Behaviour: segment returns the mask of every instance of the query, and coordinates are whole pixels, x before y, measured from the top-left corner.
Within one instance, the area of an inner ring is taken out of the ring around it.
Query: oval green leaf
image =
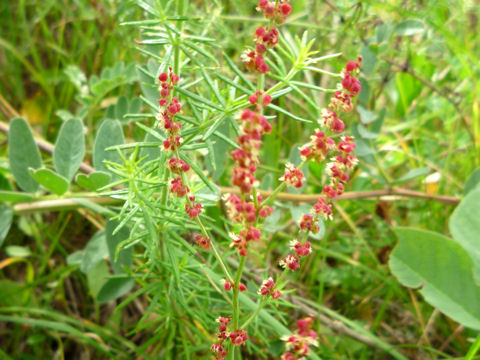
[[[49,169],[43,168],[35,170],[30,168],[30,173],[33,178],[43,187],[47,190],[57,195],[63,195],[68,189],[69,182],[65,178]]]
[[[464,190],[464,194],[466,195],[471,191],[476,188],[480,186],[480,168],[477,168],[469,177],[465,184]]]
[[[395,34],[401,36],[410,36],[418,34],[423,32],[425,27],[425,26],[424,22],[419,19],[409,19],[404,21],[397,25],[394,31]]]
[[[82,163],[85,153],[85,142],[83,130],[83,125],[81,121],[77,119],[70,119],[63,124],[60,130],[55,146],[53,154],[53,161],[57,173],[63,176],[70,182]]]
[[[125,227],[120,230],[113,235],[114,230],[116,229],[119,224],[117,221],[109,220],[106,224],[105,231],[108,250],[109,255],[115,274],[124,273],[123,267],[129,268],[132,266],[133,260],[132,256],[133,254],[133,248],[122,249],[118,251],[117,248],[121,242],[129,238],[130,233],[129,229]]]
[[[480,201],[480,188],[477,188],[469,193],[459,204],[452,215],[449,221],[449,228],[454,240],[460,244],[470,255],[474,264],[474,272],[477,282],[480,283]]]
[[[116,151],[108,151],[105,149],[116,145],[120,145],[124,143],[124,137],[122,128],[120,122],[117,120],[105,120],[101,125],[97,133],[94,146],[93,159],[94,168],[100,171],[109,172],[103,161],[117,162],[120,163],[121,159]]]
[[[110,173],[100,172],[95,172],[88,175],[82,174],[77,174],[76,181],[78,185],[90,191],[96,191],[101,188],[109,184],[111,177]]]
[[[111,278],[106,281],[101,288],[98,293],[96,297],[97,301],[102,304],[116,299],[124,295],[130,291],[133,287],[135,283],[134,279],[120,278]]]
[[[11,121],[8,139],[9,145],[9,153],[8,157],[11,171],[19,187],[26,192],[34,192],[38,190],[38,183],[30,176],[29,168],[36,169],[42,167],[40,154],[29,126],[25,119],[21,118],[16,118]]]

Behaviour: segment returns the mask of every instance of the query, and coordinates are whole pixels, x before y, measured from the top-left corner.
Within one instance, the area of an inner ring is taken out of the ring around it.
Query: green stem
[[[235,332],[238,329],[239,315],[239,286],[245,263],[246,257],[244,256],[240,256],[240,260],[235,278],[235,281],[233,285],[233,297],[232,301],[233,311],[233,328]],[[235,360],[235,352],[236,348],[231,342],[230,344],[228,354],[228,360]]]
[[[200,218],[198,217],[197,216],[196,220],[201,230],[203,236],[210,238],[210,245],[212,249],[214,255],[216,259],[219,263],[228,281],[232,283],[234,282],[233,278],[230,273],[219,253],[214,243],[212,238],[209,235]]]
[[[247,319],[240,327],[242,329],[246,329],[246,328],[249,324],[259,313],[267,303],[268,301],[268,297],[264,296],[261,300],[255,311],[250,315]]]
[[[238,329],[239,317],[239,303],[238,299],[239,291],[239,287],[243,270],[245,263],[246,257],[244,256],[240,256],[239,266],[238,267],[235,279],[233,295],[233,329],[236,330]]]
[[[477,353],[480,348],[480,334],[479,334],[466,355],[464,360],[472,360]]]
[[[180,50],[181,34],[183,30],[183,26],[184,22],[180,21],[179,23],[178,21],[178,27],[179,33],[180,34],[176,35],[174,46],[174,72],[176,75],[180,76]],[[177,6],[176,11],[177,9],[177,14],[180,16],[184,15],[185,10],[184,5],[184,1],[182,0],[177,0]]]
[[[208,233],[200,217],[201,216],[197,216],[196,221],[200,228],[202,235],[210,239],[210,245],[212,249],[214,255],[216,259],[219,263],[226,277],[229,282],[233,283],[233,278],[230,273],[219,253],[215,245],[212,237]],[[187,176],[183,171],[182,173],[182,179],[185,185],[190,188]],[[178,149],[175,149],[175,154],[176,158],[180,159],[181,158],[179,154]],[[186,200],[189,205],[192,205],[192,203],[187,195]]]

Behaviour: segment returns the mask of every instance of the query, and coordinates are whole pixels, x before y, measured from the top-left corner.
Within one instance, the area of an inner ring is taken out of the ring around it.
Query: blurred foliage
[[[470,174],[480,165],[480,81],[480,4],[478,0],[366,1],[291,0],[294,12],[281,32],[288,43],[306,30],[320,56],[341,52],[340,60],[324,62],[326,71],[338,72],[346,60],[363,55],[362,91],[357,112],[346,119],[358,141],[359,169],[354,176],[349,191],[365,191],[400,186],[435,196],[441,194],[461,197]],[[125,280],[121,266],[110,267],[106,258],[115,259],[114,243],[133,240],[111,220],[106,223],[95,204],[87,204],[87,210],[29,214],[14,217],[10,206],[0,205],[0,287],[0,357],[5,359],[80,358],[148,358],[197,358],[205,353],[213,330],[209,317],[194,321],[174,290],[179,280],[165,261],[154,271],[161,276],[132,288],[133,283]],[[86,146],[89,163],[97,163],[91,152],[98,140],[109,141],[109,147],[123,142],[123,136],[130,141],[160,141],[155,131],[147,132],[149,118],[127,117],[149,107],[138,98],[155,98],[156,89],[149,88],[146,73],[159,70],[149,58],[160,48],[141,46],[138,30],[119,23],[144,20],[148,14],[129,1],[112,0],[0,1],[0,115],[5,122],[21,114],[42,137],[53,143],[72,118],[82,119],[87,127]],[[326,359],[388,359],[390,346],[409,359],[463,358],[476,334],[433,309],[418,292],[402,287],[390,273],[386,264],[398,237],[392,229],[403,225],[450,235],[448,220],[455,207],[438,202],[394,197],[377,200],[358,199],[336,203],[337,220],[327,225],[323,239],[313,243],[315,255],[298,277],[298,298],[308,299],[280,320],[287,325],[308,308],[342,324],[350,331],[367,339],[363,342],[333,331],[318,321],[322,339],[317,354]],[[192,40],[188,50],[210,65],[206,74],[222,85],[235,72],[222,53],[240,67],[240,57],[260,19],[254,10],[256,1],[231,0],[193,1],[189,1],[190,11],[201,19],[189,28],[193,36],[214,36],[215,44],[203,55]],[[304,141],[315,125],[296,122],[291,115],[315,121],[329,96],[303,87],[279,99],[277,105],[288,113],[278,113],[273,134],[264,140],[264,157],[259,174],[264,189],[273,187],[285,162],[296,155],[290,151]],[[185,291],[198,294],[198,307],[207,304],[201,293],[211,294],[211,286],[178,249],[185,240],[171,233],[172,247],[184,270]],[[292,235],[291,223],[300,207],[284,203],[284,212],[268,224],[273,235],[268,249],[285,248]],[[231,145],[219,141],[214,144],[214,159],[202,157],[215,184],[229,186],[229,166],[225,155]],[[7,145],[0,152],[0,186],[2,203],[29,202],[28,193],[2,193],[16,188],[7,161]],[[71,170],[64,170],[71,190],[77,184],[92,192],[108,183],[110,174],[78,175],[73,183]],[[196,65],[183,69],[194,90],[216,105],[217,100]],[[292,80],[331,89],[337,85],[331,78],[312,72]],[[310,165],[306,193],[320,193],[322,166]],[[273,358],[280,353],[282,344],[263,332],[261,340]],[[112,298],[123,295],[117,308],[108,296],[112,284],[118,292]],[[57,160],[44,157],[44,164],[61,172]],[[144,259],[128,257],[119,260],[141,265]],[[207,215],[220,220],[220,210],[212,207]],[[34,171],[37,177],[53,176],[40,169]],[[474,188],[477,180],[469,180],[466,191]],[[145,147],[140,156],[157,153]],[[228,137],[228,128],[214,128]],[[259,265],[272,259],[254,258]],[[122,162],[115,152],[110,161]],[[225,91],[220,95],[230,101],[231,95]],[[273,63],[282,71],[281,61]],[[258,352],[258,359],[268,355]]]

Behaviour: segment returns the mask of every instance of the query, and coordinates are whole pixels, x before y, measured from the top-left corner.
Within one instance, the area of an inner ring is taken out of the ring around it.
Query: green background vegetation
[[[396,196],[343,200],[336,203],[335,220],[327,224],[323,240],[313,242],[314,254],[289,284],[305,302],[292,297],[295,306],[285,314],[275,308],[270,313],[289,328],[303,314],[316,313],[321,342],[315,352],[323,359],[433,359],[464,358],[477,334],[431,307],[418,291],[403,287],[391,273],[387,261],[399,238],[393,229],[406,225],[451,236],[448,221],[470,175],[480,164],[480,43],[479,1],[339,1],[291,0],[294,11],[281,32],[288,39],[307,31],[319,56],[341,52],[341,56],[325,63],[326,70],[338,72],[346,61],[363,55],[362,86],[356,112],[345,119],[349,130],[357,137],[360,164],[347,191],[364,191],[399,188],[418,192],[435,199]],[[168,266],[160,264],[154,282],[140,280],[130,293],[114,303],[99,301],[98,275],[109,271],[106,261],[89,272],[67,258],[104,234],[96,232],[105,226],[105,218],[92,209],[75,211],[45,212],[16,216],[0,251],[0,359],[204,358],[214,329],[208,315],[196,322],[176,307],[178,296]],[[145,65],[149,57],[143,52],[159,50],[139,46],[140,34],[135,27],[119,25],[125,21],[144,20],[149,16],[132,1],[44,0],[0,1],[0,117],[4,123],[17,116],[24,116],[37,135],[54,144],[62,124],[73,117],[81,117],[87,126],[86,155],[91,164],[94,138],[103,119],[120,119],[127,140],[141,141],[146,132],[123,114],[145,111],[135,64]],[[203,68],[212,74],[230,71],[221,53],[225,53],[241,67],[239,58],[261,20],[254,10],[256,1],[189,1],[189,13],[201,19],[193,28],[219,40],[202,59]],[[273,122],[274,132],[264,140],[265,155],[258,175],[265,187],[276,182],[293,148],[305,142],[314,127],[297,122],[289,115],[316,120],[329,95],[306,90],[300,95],[293,91],[275,104],[286,110]],[[286,248],[292,232],[292,220],[306,206],[286,203],[272,227],[271,249]],[[263,328],[252,331],[258,337],[246,358],[276,358],[281,351],[281,341]],[[0,134],[0,190],[16,189],[7,160],[6,136]],[[224,165],[209,173],[218,185],[229,186],[231,164],[225,158]],[[320,193],[322,166],[311,166],[306,193]],[[293,80],[333,89],[336,79],[317,74]],[[186,266],[187,290],[196,286],[208,295],[211,285],[196,279],[195,268]],[[192,81],[200,77],[200,66],[187,66],[181,74]],[[258,267],[273,259],[255,258]],[[43,154],[43,162],[50,166],[55,160]],[[134,265],[141,266],[145,258],[137,257]],[[217,149],[217,163],[223,161],[221,151]],[[447,202],[437,201],[439,195],[447,196]],[[208,215],[219,218],[213,209]],[[255,279],[255,268],[248,275]],[[200,294],[197,306],[203,306]]]

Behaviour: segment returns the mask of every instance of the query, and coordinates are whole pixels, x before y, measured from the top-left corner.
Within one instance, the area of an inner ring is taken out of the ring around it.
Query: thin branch
[[[73,199],[65,199],[43,200],[26,203],[19,203],[14,206],[14,213],[18,215],[39,212],[44,212],[70,210],[84,208],[83,201],[88,201],[105,206],[120,205],[124,202],[119,199],[115,199],[108,197],[100,197],[96,198],[90,197],[88,198],[79,198],[79,203]],[[347,192],[333,200],[359,199],[366,198],[379,198],[383,200],[401,200],[407,198],[420,198],[454,205],[458,203],[460,199],[456,197],[429,194],[401,188],[386,189],[358,192]],[[297,203],[313,203],[317,201],[320,195],[316,194],[292,194],[280,192],[277,197],[278,200]],[[239,194],[238,188],[224,187],[219,188],[223,194],[228,193]],[[267,197],[273,192],[260,190],[258,192],[263,197]]]
[[[99,205],[108,206],[119,205],[123,204],[123,200],[106,197],[100,197],[96,198],[78,198],[79,202],[75,201],[75,199],[63,199],[43,200],[27,203],[19,203],[14,206],[14,214],[19,215],[29,214],[39,212],[49,212],[56,211],[73,210],[88,207],[83,203],[86,201]]]
[[[456,197],[450,196],[430,194],[402,188],[388,188],[379,190],[363,191],[347,192],[335,198],[334,200],[341,200],[367,198],[382,198],[382,200],[399,200],[402,198],[421,198],[449,204],[457,204],[461,200]],[[282,192],[280,192],[277,197],[278,200],[299,203],[309,203],[316,202],[321,194],[293,194]],[[232,187],[221,187],[220,189],[222,193],[240,194],[239,190]],[[257,190],[257,192],[263,197],[268,197],[272,193],[271,191]]]

